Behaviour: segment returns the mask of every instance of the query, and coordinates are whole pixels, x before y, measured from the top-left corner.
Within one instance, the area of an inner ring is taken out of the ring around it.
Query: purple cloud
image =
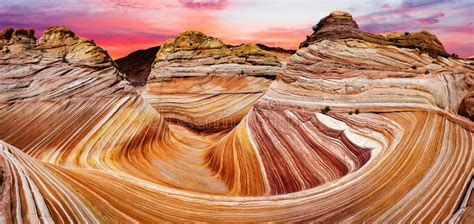
[[[440,19],[445,16],[445,14],[441,12],[440,12],[436,14],[428,17],[415,19],[415,23],[416,22],[421,25],[429,25],[439,23]]]
[[[451,0],[405,0],[402,2],[402,6],[411,8],[412,7],[426,7],[443,4],[448,3],[452,3],[455,1]]]

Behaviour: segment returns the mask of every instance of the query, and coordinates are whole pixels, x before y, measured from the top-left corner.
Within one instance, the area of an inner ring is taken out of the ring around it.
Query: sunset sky
[[[413,31],[428,29],[437,35],[449,53],[456,53],[463,57],[474,55],[474,1],[470,0],[451,1],[447,0],[393,0],[389,1],[373,0],[342,1],[338,0],[224,0],[105,0],[64,0],[60,1],[44,0],[11,0],[0,2],[0,28],[35,28],[37,37],[41,36],[42,31],[49,26],[60,25],[71,28],[76,34],[93,40],[100,46],[107,50],[113,58],[119,58],[133,51],[158,45],[182,32],[190,29],[201,31],[208,35],[215,36],[230,44],[249,43],[260,43],[294,49],[312,32],[311,27],[333,10],[350,11],[362,30],[376,33],[398,31]]]

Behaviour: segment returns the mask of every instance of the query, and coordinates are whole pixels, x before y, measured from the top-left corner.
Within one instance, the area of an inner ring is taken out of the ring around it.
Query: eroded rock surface
[[[288,53],[280,51],[268,51],[252,44],[245,44],[237,46],[230,46],[225,44],[217,38],[207,36],[197,31],[187,31],[175,38],[165,42],[156,56],[148,82],[143,93],[144,98],[164,116],[170,121],[174,121],[201,131],[224,130],[233,127],[238,124],[255,102],[266,90],[272,81],[281,70],[285,62],[281,62],[279,58]]]
[[[221,75],[234,75],[259,76],[271,78],[275,77],[281,65],[280,61],[271,52],[263,50],[256,45],[251,44],[247,44],[236,46],[228,46],[216,38],[207,36],[202,33],[195,31],[188,31],[181,34],[177,37],[164,43],[157,55],[153,67],[151,75],[149,79],[157,79],[169,77],[183,77],[198,76]]]
[[[45,31],[42,37],[38,41],[34,36],[34,31],[25,29],[16,30],[8,29],[4,30],[1,35],[0,47],[4,50],[0,54],[0,102],[11,102],[29,100],[63,99],[72,98],[120,95],[137,92],[123,78],[106,52],[89,40],[75,36],[73,32],[63,27],[51,27]]]
[[[228,46],[216,39],[196,32],[187,32],[165,43],[158,53],[142,95],[136,92],[117,70],[106,53],[91,42],[77,37],[65,28],[53,28],[36,41],[29,31],[2,31],[2,48],[11,50],[0,55],[0,97],[0,223],[41,222],[204,222],[242,222],[395,223],[436,223],[471,219],[471,203],[462,203],[474,171],[474,123],[458,114],[459,106],[471,91],[473,68],[466,60],[442,57],[416,48],[404,48],[353,37],[320,39],[297,51],[287,63],[266,49],[252,45]],[[338,12],[330,16],[336,27],[355,27],[346,14]]]
[[[285,96],[288,91],[292,91],[301,98],[311,102],[321,102],[342,105],[357,104],[360,109],[374,107],[414,107],[437,108],[454,113],[460,112],[468,117],[472,106],[470,99],[473,82],[472,76],[474,67],[461,60],[444,57],[444,48],[434,35],[423,31],[419,33],[411,33],[406,38],[404,34],[388,34],[384,36],[365,33],[359,30],[357,25],[349,14],[342,12],[334,12],[315,26],[315,33],[309,37],[303,44],[313,43],[310,46],[300,49],[288,64],[287,69],[283,72],[281,77],[283,86],[279,84],[278,88],[285,88]],[[433,43],[420,48],[410,46],[410,36],[417,35],[418,42]],[[403,40],[396,40],[397,44],[387,44],[384,37],[405,38],[407,43],[402,45]]]
[[[301,43],[300,48],[309,46],[309,45],[322,40],[332,40],[353,39],[357,39],[372,43],[379,45],[389,45],[406,48],[419,49],[421,52],[425,52],[434,57],[439,56],[447,57],[449,54],[445,50],[441,43],[435,35],[430,32],[425,30],[424,31],[409,33],[410,32],[402,33],[374,34],[361,31],[357,24],[349,13],[340,11],[337,11],[324,18],[316,25],[313,28],[314,33],[308,37],[305,41]]]

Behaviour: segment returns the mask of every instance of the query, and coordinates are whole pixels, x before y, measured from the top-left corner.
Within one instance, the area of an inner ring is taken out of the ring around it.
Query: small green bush
[[[414,69],[417,69],[417,66],[414,65],[410,68]]]
[[[360,113],[359,109],[356,109],[355,112],[355,114],[359,114]]]
[[[321,113],[325,114],[331,110],[329,106],[324,107],[322,110],[321,108]]]

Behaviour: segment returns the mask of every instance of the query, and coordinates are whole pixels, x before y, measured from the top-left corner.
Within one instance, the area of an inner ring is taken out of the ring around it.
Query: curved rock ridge
[[[107,97],[88,99],[77,99],[49,102],[23,102],[2,106],[0,114],[2,115],[0,133],[3,140],[19,148],[30,157],[48,163],[71,169],[92,169],[115,173],[119,173],[144,181],[187,191],[220,194],[227,192],[227,187],[204,166],[204,149],[222,135],[198,135],[179,127],[173,126],[169,127],[160,115],[139,96],[125,96],[123,97]],[[20,113],[11,113],[11,111],[23,111]],[[28,130],[28,135],[21,134]]]
[[[177,44],[186,50],[171,49],[172,58],[154,63],[164,65],[163,73],[154,72],[141,95],[122,92],[115,82],[110,85],[97,85],[112,77],[117,80],[116,68],[107,62],[86,64],[57,61],[52,53],[36,54],[36,44],[15,54],[18,61],[12,60],[12,54],[0,66],[0,76],[11,80],[26,76],[33,82],[24,89],[37,92],[22,99],[10,100],[22,91],[13,80],[8,87],[9,91],[1,92],[0,119],[0,223],[44,222],[77,223],[166,222],[250,222],[385,223],[441,223],[466,219],[462,216],[470,213],[469,203],[461,203],[469,187],[474,169],[474,123],[456,114],[472,83],[472,65],[454,58],[433,57],[416,49],[377,44],[356,38],[317,41],[293,55],[287,65],[274,66],[277,71],[275,80],[259,76],[229,72],[202,75],[199,71],[181,76],[165,66],[187,68],[213,66],[206,63],[216,54],[227,59],[238,56],[211,52],[207,57],[196,59],[186,57],[202,51],[230,48],[217,39],[197,34],[187,34]],[[63,73],[78,76],[77,86],[53,85],[49,76],[62,81]],[[58,40],[69,42],[71,35],[63,31]],[[70,52],[68,47],[55,47],[53,52]],[[38,58],[39,63],[18,63]],[[55,68],[62,72],[43,72]],[[64,72],[67,67],[74,73]],[[199,42],[204,48],[195,47]],[[196,49],[190,48],[190,41]]]
[[[436,37],[427,31],[402,34],[396,33],[376,35],[360,31],[349,13],[341,12],[335,12],[321,20],[314,28],[315,33],[302,43],[306,47],[299,50],[288,62],[287,67],[280,76],[283,82],[274,83],[267,95],[272,97],[281,98],[289,97],[316,104],[321,104],[345,106],[352,105],[361,110],[390,110],[394,107],[401,107],[413,109],[415,107],[436,110],[441,109],[454,115],[459,114],[473,120],[473,102],[474,67],[469,61],[443,57],[438,56],[445,56],[443,46]],[[429,45],[423,43],[432,43]]]
[[[281,82],[273,83],[266,95],[272,98],[289,99],[301,101],[311,104],[347,106],[367,111],[382,110],[389,110],[393,107],[414,108],[421,108],[433,110],[441,109],[453,114],[458,113],[461,104],[465,108],[471,108],[469,98],[463,99],[472,93],[474,67],[456,59],[439,57],[435,58],[416,49],[400,48],[388,45],[380,45],[358,39],[347,38],[349,39],[323,40],[316,42],[308,47],[300,49],[290,60],[287,65],[287,69],[280,74]]]
[[[123,76],[116,68],[113,62],[106,52],[89,40],[77,36],[71,31],[64,27],[50,27],[44,33],[38,41],[34,36],[34,31],[30,29],[5,29],[0,36],[0,46],[3,50],[0,54],[0,103],[30,100],[38,100],[79,97],[107,96],[129,94],[137,94],[131,85],[123,80]]]
[[[152,109],[145,118],[139,108],[135,113],[139,116],[130,116],[130,106],[124,105],[114,117],[82,139],[66,138],[55,147],[49,148],[37,144],[27,146],[22,150],[0,141],[0,153],[3,183],[2,192],[2,218],[10,222],[17,221],[53,220],[58,222],[77,221],[115,222],[120,221],[219,221],[230,219],[241,222],[270,221],[288,222],[292,220],[326,222],[370,221],[375,222],[439,222],[448,220],[452,215],[464,188],[473,170],[472,133],[439,114],[426,112],[403,112],[399,113],[347,115],[342,114],[316,115],[316,119],[327,125],[323,130],[326,134],[318,134],[317,126],[299,125],[299,129],[312,128],[314,132],[306,132],[310,136],[316,135],[323,139],[303,137],[292,144],[303,144],[307,141],[319,142],[326,138],[324,146],[306,156],[296,148],[283,147],[277,151],[261,151],[267,147],[259,144],[258,136],[249,141],[244,139],[257,129],[266,130],[266,126],[258,126],[245,130],[246,125],[238,127],[236,135],[227,135],[232,139],[241,140],[222,142],[231,151],[222,153],[229,160],[224,163],[243,171],[247,169],[252,172],[236,172],[244,175],[234,177],[235,186],[248,186],[244,194],[257,195],[279,189],[308,188],[301,192],[277,196],[251,197],[214,196],[207,194],[179,190],[179,185],[199,189],[227,190],[210,175],[197,168],[199,164],[186,159],[197,158],[189,150],[177,151],[160,145],[175,142],[160,119],[154,121]],[[334,151],[325,151],[336,158],[358,147],[371,146],[382,146],[371,160],[356,171],[332,182],[311,189],[306,174],[325,179],[338,174],[343,166],[357,169],[360,163],[348,163],[334,170],[327,169],[333,160],[323,160],[323,148],[327,147]],[[279,167],[287,163],[292,178],[272,181]],[[345,126],[333,119],[346,123],[351,131],[372,140],[370,144],[351,134],[338,135]],[[246,149],[250,144],[253,149],[257,144],[259,156],[269,152],[268,158],[252,160]],[[358,144],[347,152],[338,140],[342,136]],[[261,172],[260,185],[245,185],[245,180],[256,184],[255,179],[245,179],[249,174],[255,178]],[[122,124],[118,122],[123,115],[143,120],[139,122],[130,120]],[[111,141],[98,133],[111,133],[115,130],[116,140]],[[316,163],[321,169],[309,165],[305,159],[323,163]],[[198,178],[195,186],[184,176]],[[186,139],[192,148],[201,147],[191,140]],[[93,102],[89,105],[108,105],[104,102],[99,104]],[[11,135],[8,141],[14,140],[18,135]],[[261,168],[276,165],[275,169]],[[284,129],[278,128],[279,132],[288,133]],[[319,171],[314,173],[306,169],[314,169]],[[240,148],[241,153],[231,152]],[[121,101],[127,104],[135,100]],[[332,142],[336,148],[328,147]],[[308,166],[303,169],[298,164]],[[175,182],[165,182],[166,178]],[[282,158],[290,164],[277,159]]]
[[[419,49],[421,52],[425,52],[429,54],[433,57],[441,56],[446,57],[450,56],[445,50],[442,44],[436,36],[430,32],[425,30],[418,32],[414,32],[379,34],[373,34],[361,31],[357,24],[349,13],[340,11],[336,11],[324,18],[316,25],[313,28],[314,33],[306,38],[306,40],[300,44],[300,48],[308,46],[316,42],[323,40],[354,39],[358,39],[373,43],[380,45],[389,45],[406,48]]]
[[[151,70],[148,82],[142,94],[144,98],[168,120],[187,126],[199,131],[218,131],[227,130],[238,124],[255,102],[266,90],[272,81],[281,70],[285,62],[280,62],[280,58],[288,58],[289,53],[268,48],[264,50],[255,44],[245,44],[237,46],[226,45],[217,38],[207,36],[200,32],[194,31],[187,31],[172,39],[167,41],[161,46]]]

